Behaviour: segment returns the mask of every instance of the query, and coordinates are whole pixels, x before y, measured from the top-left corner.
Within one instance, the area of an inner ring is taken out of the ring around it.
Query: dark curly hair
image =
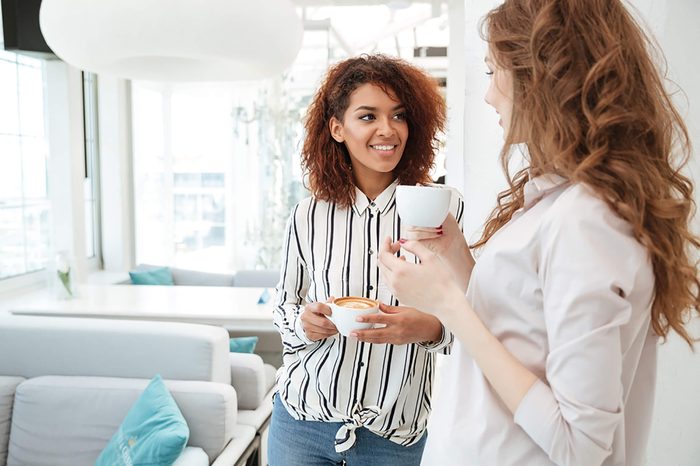
[[[652,310],[652,324],[657,335],[666,336],[672,328],[691,345],[693,340],[685,326],[692,313],[700,311],[700,284],[697,265],[692,256],[700,244],[688,225],[694,212],[693,183],[682,172],[691,152],[687,128],[664,87],[664,78],[652,59],[653,44],[619,0],[507,0],[486,16],[484,36],[498,65],[513,72],[514,80],[513,118],[500,159],[510,186],[498,196],[498,204],[487,223],[482,237],[473,247],[483,244],[510,220],[524,202],[524,187],[530,176],[553,172],[589,186],[622,218],[632,226],[636,238],[649,252],[655,274],[655,295]],[[518,133],[528,142],[530,166],[511,176],[508,172],[509,147]]]
[[[423,71],[401,59],[375,54],[351,58],[338,63],[330,68],[308,109],[304,125],[306,133],[301,155],[303,169],[308,176],[308,186],[314,197],[348,207],[354,202],[355,191],[351,163],[345,144],[337,142],[331,137],[329,122],[333,116],[342,122],[351,95],[359,86],[368,83],[375,84],[388,93],[392,92],[405,108],[409,135],[403,155],[393,172],[401,184],[429,183],[429,171],[433,165],[437,144],[436,133],[444,129],[446,117],[446,104],[438,90],[436,81]]]

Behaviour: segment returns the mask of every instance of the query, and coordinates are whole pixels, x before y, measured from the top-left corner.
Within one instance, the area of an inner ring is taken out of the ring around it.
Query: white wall
[[[498,154],[503,139],[495,112],[483,102],[488,82],[484,76],[485,68],[483,62],[485,47],[478,34],[477,25],[480,18],[491,8],[501,2],[494,0],[464,0],[464,44],[466,60],[466,71],[464,93],[463,139],[464,161],[458,161],[450,152],[447,181],[462,191],[466,200],[465,231],[469,239],[477,238],[485,219],[495,204],[495,194],[506,185],[498,163]],[[668,342],[660,347],[656,406],[648,451],[648,465],[700,466],[700,358],[700,354],[694,354],[673,334]],[[700,112],[700,61],[696,50],[700,42],[700,27],[696,24],[700,16],[700,3],[695,0],[631,0],[633,4],[655,34],[667,57],[670,76],[685,92],[687,100],[678,94],[677,104],[686,118],[693,139],[697,146],[689,168],[696,184],[700,184]],[[700,336],[700,321],[694,323],[694,334]],[[700,201],[700,186],[695,192],[696,202]],[[451,21],[451,27],[455,27],[455,21]],[[696,221],[696,231],[700,230]]]
[[[700,354],[691,354],[687,345],[674,335],[669,339],[668,343],[660,346],[656,404],[646,465],[676,465],[683,466],[700,465]],[[633,3],[652,29],[668,60],[669,77],[678,84],[686,95],[677,94],[675,100],[685,118],[696,147],[688,170],[696,184],[695,200],[700,202],[700,129],[700,81],[700,61],[697,54],[697,47],[700,42],[700,28],[696,22],[700,17],[700,4],[695,0],[634,0]],[[693,335],[700,335],[700,321],[696,318]],[[700,231],[696,217],[694,224],[696,232]]]

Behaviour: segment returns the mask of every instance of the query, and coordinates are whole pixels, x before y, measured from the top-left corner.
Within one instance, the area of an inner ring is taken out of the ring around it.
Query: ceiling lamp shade
[[[290,0],[43,0],[40,11],[40,27],[46,41],[57,56],[66,62],[83,70],[125,78],[161,81],[223,81],[256,79],[278,75],[293,62],[301,46],[303,26]]]

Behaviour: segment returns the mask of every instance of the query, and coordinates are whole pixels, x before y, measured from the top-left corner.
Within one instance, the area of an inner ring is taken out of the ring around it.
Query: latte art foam
[[[373,308],[377,306],[377,304],[375,301],[363,298],[342,298],[335,301],[335,304],[344,308],[352,309],[357,310],[363,310]]]
[[[361,302],[351,301],[348,301],[340,303],[341,306],[349,308],[358,309],[366,309],[374,306],[367,303]]]

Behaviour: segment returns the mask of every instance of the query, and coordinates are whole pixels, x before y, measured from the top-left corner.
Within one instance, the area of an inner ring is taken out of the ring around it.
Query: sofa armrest
[[[206,453],[200,448],[192,447],[186,447],[184,450],[172,466],[209,466],[210,462],[208,457]]]
[[[261,357],[257,354],[241,353],[230,353],[231,377],[231,382],[236,391],[238,399],[238,409],[253,410],[258,408],[264,399],[266,394],[274,383],[274,377],[270,377],[270,372],[274,373],[274,367],[264,364]]]

